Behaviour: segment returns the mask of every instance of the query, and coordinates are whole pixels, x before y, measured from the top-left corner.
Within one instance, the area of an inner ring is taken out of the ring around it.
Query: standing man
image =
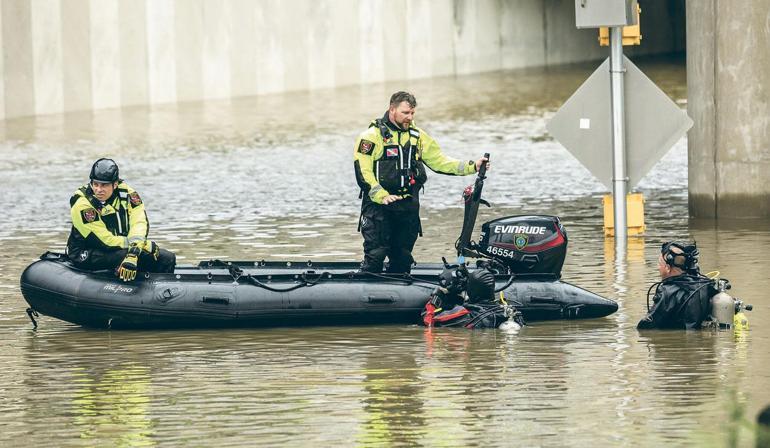
[[[658,269],[662,280],[658,283],[653,300],[653,306],[649,308],[648,313],[638,324],[637,329],[699,329],[703,321],[708,319],[711,311],[710,298],[716,292],[712,289],[713,281],[699,274],[698,261],[698,252],[695,245],[673,242],[669,242],[662,245],[661,253],[658,258]]]
[[[428,134],[413,124],[417,103],[415,97],[408,92],[398,91],[391,96],[389,107],[383,117],[372,121],[368,129],[359,135],[354,154],[354,162],[356,177],[363,194],[360,229],[364,239],[364,258],[361,269],[367,272],[382,272],[385,256],[389,259],[388,273],[409,273],[414,260],[411,253],[418,235],[421,231],[419,212],[419,191],[427,179],[425,166],[438,173],[450,175],[471,175],[488,159],[482,157],[476,161],[461,161],[445,156],[436,141]]]
[[[138,193],[120,179],[118,165],[111,159],[101,158],[93,164],[90,174],[90,183],[77,190],[70,200],[72,225],[67,245],[67,252],[70,259],[78,268],[89,270],[116,269],[116,275],[124,281],[129,281],[134,279],[138,270],[149,272],[173,272],[176,260],[175,253],[159,248],[156,243],[147,239],[149,226],[143,202]]]

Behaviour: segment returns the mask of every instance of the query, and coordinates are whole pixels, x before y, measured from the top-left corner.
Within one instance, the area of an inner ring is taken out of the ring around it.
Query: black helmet
[[[106,158],[100,158],[93,165],[90,172],[90,180],[103,183],[111,183],[119,181],[119,169],[114,160]]]
[[[492,304],[495,300],[494,294],[495,290],[495,277],[493,273],[487,269],[479,269],[469,273],[467,285],[468,300],[470,303],[481,304]]]

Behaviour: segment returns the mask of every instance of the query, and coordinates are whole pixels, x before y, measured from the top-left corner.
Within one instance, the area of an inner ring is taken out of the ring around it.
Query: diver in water
[[[662,245],[661,252],[658,258],[658,268],[662,280],[652,285],[648,291],[648,313],[637,325],[637,329],[700,329],[704,321],[709,320],[711,311],[710,298],[716,291],[712,280],[700,274],[698,263],[698,251],[696,245],[676,242],[667,242]],[[649,293],[656,286],[652,307],[649,307]]]
[[[149,229],[149,225],[143,202],[139,194],[119,178],[119,167],[112,159],[101,158],[93,164],[90,174],[90,182],[77,190],[70,200],[72,225],[67,245],[67,254],[74,265],[82,269],[91,270],[114,269],[118,277],[125,281],[133,280],[139,270],[147,272],[173,272],[177,258],[172,252],[159,248],[156,243],[147,239]]]
[[[422,312],[423,324],[428,327],[462,327],[470,329],[493,328],[498,328],[509,322],[520,328],[524,323],[521,313],[511,306],[495,297],[495,277],[492,271],[485,268],[469,271],[462,265],[446,266],[440,277],[440,285],[433,294]]]

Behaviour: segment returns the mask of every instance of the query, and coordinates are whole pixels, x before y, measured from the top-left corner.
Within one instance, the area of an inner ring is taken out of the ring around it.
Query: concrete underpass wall
[[[595,30],[576,30],[574,18],[574,0],[115,0],[0,0],[0,119],[81,110],[211,99],[446,75],[456,75],[540,65],[568,63],[605,58],[608,50],[597,45]],[[626,51],[629,55],[674,52],[684,50],[683,1],[642,0],[644,45]]]
[[[770,216],[770,46],[770,0],[747,0],[740,2],[725,0],[701,0],[687,2],[687,31],[688,113],[695,122],[688,134],[689,174],[689,197],[690,215],[697,217],[737,218]]]

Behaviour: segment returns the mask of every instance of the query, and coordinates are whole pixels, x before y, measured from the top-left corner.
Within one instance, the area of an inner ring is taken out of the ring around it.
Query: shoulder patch
[[[81,218],[84,223],[91,223],[99,220],[99,214],[95,208],[88,208],[81,210]]]
[[[137,192],[133,192],[128,195],[128,197],[131,204],[131,205],[135,207],[143,203],[140,197]]]
[[[358,152],[362,154],[369,154],[373,151],[375,144],[372,142],[368,140],[364,139],[362,139],[359,144],[358,148]]]

